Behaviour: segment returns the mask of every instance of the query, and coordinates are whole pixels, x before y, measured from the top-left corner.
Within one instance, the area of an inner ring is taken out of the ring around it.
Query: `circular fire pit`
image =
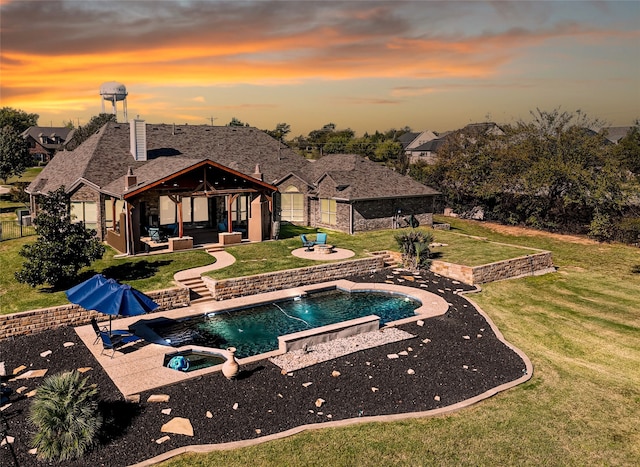
[[[333,245],[323,244],[319,244],[314,246],[315,251],[319,254],[329,254],[333,252],[334,250],[333,251],[334,246]]]

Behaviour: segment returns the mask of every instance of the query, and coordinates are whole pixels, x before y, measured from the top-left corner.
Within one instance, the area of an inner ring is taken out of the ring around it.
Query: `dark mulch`
[[[48,368],[50,374],[81,367],[93,367],[86,375],[98,385],[106,422],[103,434],[96,448],[80,461],[64,463],[71,466],[130,465],[184,445],[218,443],[256,438],[304,425],[361,417],[422,411],[449,406],[521,377],[526,365],[519,356],[497,339],[485,319],[458,292],[473,288],[436,275],[424,274],[424,280],[408,281],[388,270],[374,275],[348,278],[360,282],[383,282],[393,275],[393,281],[406,286],[423,287],[444,297],[451,305],[446,315],[426,320],[423,328],[413,323],[399,327],[418,337],[352,354],[294,372],[292,376],[282,375],[279,368],[266,360],[243,367],[238,379],[230,382],[218,373],[153,391],[170,395],[169,403],[154,404],[145,402],[151,392],[143,393],[139,404],[125,403],[122,396],[70,327],[31,336],[0,341],[0,361],[4,361],[8,373],[23,364],[33,369]],[[10,435],[15,437],[13,450],[20,465],[46,465],[27,452],[33,429],[27,421],[30,399],[14,395],[11,406],[4,411]],[[162,444],[153,442],[165,434],[160,432],[161,426],[174,417],[187,417],[193,425],[194,437],[170,435],[170,440]],[[0,465],[13,465],[13,458],[9,449],[3,446],[0,450]],[[30,390],[38,387],[40,379],[10,382],[12,389],[25,385]],[[408,355],[390,360],[387,355],[409,349]],[[326,401],[319,409],[314,403],[319,397]],[[47,350],[54,352],[45,359],[39,354]],[[160,413],[165,408],[172,408],[170,416]],[[63,342],[75,342],[75,346],[64,348]],[[332,377],[333,370],[340,371],[340,376]],[[205,417],[208,410],[213,414],[212,418]],[[416,374],[407,374],[411,368]]]

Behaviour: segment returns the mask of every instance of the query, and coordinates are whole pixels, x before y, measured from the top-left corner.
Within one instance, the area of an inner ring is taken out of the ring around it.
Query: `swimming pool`
[[[179,347],[192,344],[206,347],[218,348],[235,347],[237,357],[244,358],[278,349],[278,336],[294,333],[370,315],[380,316],[380,324],[414,316],[417,308],[422,305],[419,301],[404,295],[368,291],[346,292],[339,289],[315,292],[291,299],[273,302],[250,307],[200,315],[177,320],[158,321],[148,325],[164,342],[174,347]]]

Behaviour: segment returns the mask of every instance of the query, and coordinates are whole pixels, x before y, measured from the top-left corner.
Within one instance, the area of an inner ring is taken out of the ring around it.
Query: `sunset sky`
[[[206,124],[225,125],[234,117],[261,129],[272,129],[280,122],[290,123],[293,137],[334,122],[338,129],[351,128],[358,134],[407,126],[417,130],[444,131],[487,120],[505,124],[528,119],[531,110],[579,110],[610,125],[630,125],[640,117],[640,1],[370,1],[112,1],[0,0],[0,104],[40,115],[39,125],[61,126],[69,121],[82,125],[101,112],[100,85],[112,80],[126,85],[129,120],[137,115],[151,123]]]

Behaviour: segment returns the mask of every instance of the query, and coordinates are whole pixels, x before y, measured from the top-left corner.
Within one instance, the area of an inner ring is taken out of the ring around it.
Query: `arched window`
[[[285,221],[298,222],[304,221],[304,195],[298,191],[298,189],[294,186],[290,186],[285,189],[285,192],[280,194],[281,220]]]

